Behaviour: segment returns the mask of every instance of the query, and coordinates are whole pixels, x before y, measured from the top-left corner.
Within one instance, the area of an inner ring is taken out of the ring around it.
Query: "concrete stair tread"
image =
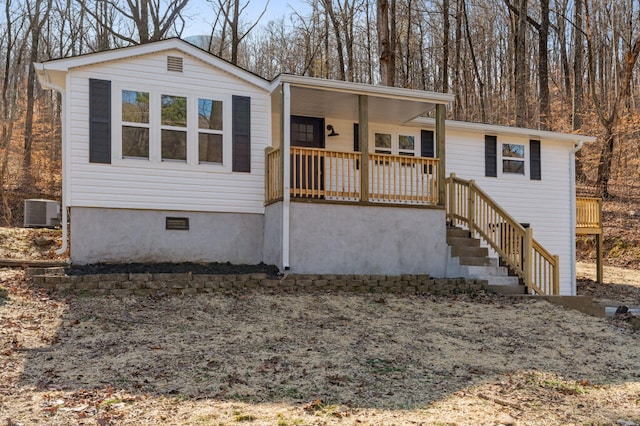
[[[478,247],[456,246],[451,247],[451,252],[452,256],[459,257],[473,257],[486,258],[488,255],[488,249],[484,247]]]
[[[520,285],[520,281],[518,277],[510,276],[477,276],[473,279],[479,279],[488,281],[489,285],[504,286],[516,285]]]
[[[496,293],[500,294],[511,295],[524,295],[527,288],[523,285],[494,285],[490,283],[488,286],[488,288]]]
[[[476,257],[460,256],[462,257],[458,257],[460,266],[489,266],[491,265],[491,261],[489,258],[485,257]]]
[[[480,247],[481,240],[467,237],[447,237],[447,244],[453,248],[454,247],[462,246],[469,247]]]

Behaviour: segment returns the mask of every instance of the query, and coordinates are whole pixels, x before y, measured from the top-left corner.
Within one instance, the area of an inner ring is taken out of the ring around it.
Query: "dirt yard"
[[[221,425],[228,424],[283,425],[397,425],[420,424],[527,425],[640,424],[640,334],[612,323],[537,301],[485,296],[446,298],[408,296],[328,294],[275,295],[257,294],[174,297],[128,297],[60,298],[33,288],[20,270],[1,270],[0,285],[8,289],[8,298],[0,304],[0,423],[8,425],[50,424],[55,425]]]

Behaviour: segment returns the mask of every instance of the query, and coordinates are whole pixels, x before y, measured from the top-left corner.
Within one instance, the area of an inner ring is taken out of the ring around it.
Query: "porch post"
[[[290,188],[291,184],[290,171],[290,122],[291,110],[290,83],[282,83],[282,90],[281,115],[281,126],[280,130],[281,144],[282,170],[283,199],[282,224],[282,266],[284,270],[289,270],[290,266],[289,262],[290,246],[289,235],[290,237]]]
[[[359,130],[358,134],[359,146],[362,156],[360,167],[360,200],[363,204],[369,201],[369,168],[368,135],[368,95],[358,95],[359,117]]]
[[[438,169],[438,205],[444,207],[446,198],[446,188],[445,184],[446,174],[445,136],[445,121],[446,109],[444,104],[436,104],[436,111],[435,133],[436,141],[436,156],[439,160]]]

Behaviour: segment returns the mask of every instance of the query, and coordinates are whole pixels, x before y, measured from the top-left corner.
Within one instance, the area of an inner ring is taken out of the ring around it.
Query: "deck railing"
[[[267,201],[274,201],[282,198],[283,194],[283,188],[281,150],[268,147],[265,152],[265,196]]]
[[[559,295],[559,258],[552,255],[533,238],[533,232],[531,228],[525,228],[513,218],[500,206],[478,187],[473,180],[469,181],[457,178],[453,173],[446,181],[446,191],[447,197],[446,206],[448,219],[453,226],[463,226],[470,230],[472,236],[479,235],[500,257],[515,274],[521,278],[529,290],[538,294],[551,295]]]
[[[602,199],[598,198],[578,197],[576,199],[576,227],[578,233],[593,234],[594,232],[602,229]]]
[[[290,196],[298,198],[356,202],[361,201],[361,170],[362,154],[358,152],[344,152],[302,147],[290,147]],[[437,176],[439,163],[439,159],[381,154],[370,154],[369,159],[369,168],[368,181],[369,195],[368,202],[425,205],[435,205],[438,201],[438,185]],[[267,202],[281,199],[283,195],[282,158],[280,149],[267,148],[265,162],[266,172],[265,193]]]
[[[384,154],[369,154],[369,201],[373,202],[413,204],[437,204],[438,199],[437,168],[439,163],[439,159],[420,157],[398,156]]]
[[[348,201],[359,200],[360,184],[360,175],[359,164],[362,155],[358,152],[347,152],[329,151],[322,149],[295,147],[291,147],[291,197],[319,198]]]

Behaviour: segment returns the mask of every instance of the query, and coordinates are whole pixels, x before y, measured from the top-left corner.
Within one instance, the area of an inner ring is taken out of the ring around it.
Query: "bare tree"
[[[77,0],[85,12],[95,20],[100,31],[106,31],[117,39],[130,44],[142,44],[163,39],[169,36],[175,25],[179,20],[180,14],[187,4],[189,0],[173,0],[169,1],[151,0],[94,0],[93,4],[87,0]],[[104,20],[109,16],[107,7],[112,8],[124,18],[126,22],[134,27],[129,29],[127,25],[119,26],[111,25]],[[100,38],[99,48],[104,46],[104,39]]]

